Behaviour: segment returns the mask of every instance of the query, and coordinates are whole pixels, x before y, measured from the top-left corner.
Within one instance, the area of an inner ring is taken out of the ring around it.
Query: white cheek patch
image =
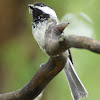
[[[54,10],[46,6],[47,7],[36,7],[41,10],[45,13],[50,14],[52,16],[57,18],[57,16]]]

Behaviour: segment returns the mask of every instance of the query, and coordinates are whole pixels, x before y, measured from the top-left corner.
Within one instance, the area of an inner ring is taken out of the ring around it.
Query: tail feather
[[[65,75],[66,73],[67,78],[70,88],[71,93],[73,98],[73,100],[80,100],[80,98],[84,98],[87,97],[88,93],[81,81],[78,76],[69,58],[68,59],[67,63],[64,69]]]

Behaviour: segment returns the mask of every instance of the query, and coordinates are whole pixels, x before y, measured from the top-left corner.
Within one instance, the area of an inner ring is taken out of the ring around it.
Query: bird
[[[33,36],[37,42],[40,48],[46,53],[45,50],[45,37],[46,31],[51,22],[54,24],[52,25],[56,25],[60,24],[60,22],[57,16],[55,11],[50,7],[48,5],[41,3],[37,2],[33,4],[28,4],[29,8],[29,12],[31,13],[32,17],[32,32]],[[70,50],[68,48],[67,52],[68,56],[66,65],[64,66],[64,70],[69,86],[73,100],[81,100],[79,99],[84,98],[88,96],[88,93],[86,89],[79,78],[77,74],[73,65],[73,62]]]

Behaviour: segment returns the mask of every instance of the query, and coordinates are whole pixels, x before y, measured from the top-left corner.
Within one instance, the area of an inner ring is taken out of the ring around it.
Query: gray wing
[[[69,54],[69,58],[73,65],[73,61],[70,49],[68,49]]]

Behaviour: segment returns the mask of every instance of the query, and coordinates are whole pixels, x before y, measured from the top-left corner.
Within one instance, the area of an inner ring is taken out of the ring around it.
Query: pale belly
[[[44,51],[43,48],[44,50],[45,41],[45,37],[46,31],[48,28],[51,22],[54,26],[55,25],[59,23],[60,22],[56,19],[55,21],[54,17],[52,20],[52,18],[49,20],[41,23],[37,23],[39,24],[34,28],[32,25],[32,33],[35,39],[42,50]]]
[[[32,26],[32,33],[34,37],[41,49],[43,49],[44,48],[45,38],[46,25],[43,21],[43,23],[39,23],[36,28],[33,28]]]

